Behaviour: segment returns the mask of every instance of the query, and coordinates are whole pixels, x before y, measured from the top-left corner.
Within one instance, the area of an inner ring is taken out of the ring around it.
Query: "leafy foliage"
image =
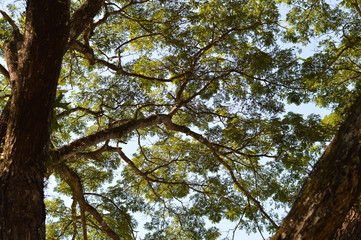
[[[276,210],[293,202],[303,181],[341,121],[345,110],[360,88],[360,9],[355,1],[342,1],[339,5],[319,1],[282,1],[290,5],[285,29],[280,27],[279,1],[234,0],[142,1],[107,0],[95,19],[69,48],[64,58],[55,105],[52,133],[51,159],[48,164],[49,176],[54,175],[56,180],[55,195],[68,196],[68,200],[50,196],[46,200],[48,213],[47,232],[49,239],[110,239],[113,232],[121,239],[136,239],[136,226],[142,224],[136,216],[140,213],[147,215],[149,221],[144,224],[147,239],[218,239],[222,232],[212,225],[224,219],[234,222],[237,227],[251,231],[274,230],[281,219]],[[323,119],[317,115],[305,116],[286,110],[285,104],[300,104],[315,101],[320,107],[333,107],[336,112]],[[318,52],[304,59],[296,55],[295,51],[279,45],[280,35],[284,41],[306,44],[318,37],[322,37]],[[11,30],[4,19],[0,19],[0,41],[5,42]],[[8,96],[8,82],[2,77],[3,98]],[[73,12],[86,1],[72,1]]]

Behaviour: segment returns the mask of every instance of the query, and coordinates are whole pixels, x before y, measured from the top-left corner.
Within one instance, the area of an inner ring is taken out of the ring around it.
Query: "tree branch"
[[[93,193],[84,193],[84,195],[91,195],[99,197],[111,203],[127,220],[129,228],[132,230],[132,236],[135,240],[137,238],[134,235],[134,231],[131,220],[130,216],[124,211],[110,198],[101,194]]]
[[[273,226],[273,227],[278,228],[278,226],[274,221],[268,214],[264,209],[260,202],[255,198],[251,195],[251,194],[245,187],[241,185],[234,173],[232,167],[220,156],[222,155],[216,148],[214,144],[209,141],[204,137],[198,133],[194,132],[187,127],[175,124],[168,118],[169,119],[165,119],[164,125],[170,130],[171,130],[184,133],[187,135],[192,137],[209,148],[212,153],[215,157],[217,161],[225,167],[230,175],[235,185],[242,191],[244,195],[248,198],[257,206],[260,211],[270,222]]]
[[[69,42],[70,44],[77,39],[79,35],[83,32],[88,25],[91,24],[94,18],[97,14],[103,5],[105,1],[106,0],[87,0],[83,5],[78,8],[72,16],[70,22],[70,33]]]
[[[12,28],[14,33],[18,35],[22,35],[20,33],[20,31],[18,27],[12,18],[5,12],[1,10],[0,11],[0,12],[5,20],[10,24]]]
[[[8,68],[8,76],[11,81],[12,81],[16,78],[18,62],[19,60],[19,55],[18,55],[20,48],[21,43],[23,40],[23,36],[14,32],[10,39],[6,41],[5,42],[3,48],[7,66]],[[6,74],[5,69],[0,70],[4,74]]]
[[[0,12],[3,17],[11,26],[13,30],[13,33],[9,40],[5,41],[3,48],[4,48],[5,57],[8,68],[8,70],[6,70],[1,64],[0,68],[0,72],[8,79],[14,79],[16,73],[18,61],[18,52],[20,48],[20,44],[23,40],[23,36],[20,32],[19,28],[18,27],[12,18],[5,12],[0,10]]]
[[[9,80],[10,79],[10,75],[6,68],[1,64],[0,65],[0,72],[5,78]]]
[[[71,215],[73,226],[73,238],[71,239],[75,239],[77,232],[77,220],[76,211],[77,201],[75,197],[74,196],[73,201],[71,207]]]
[[[149,176],[154,170],[144,172],[137,167],[132,160],[127,157],[123,151],[119,148],[113,148],[121,157],[134,171],[136,174],[140,176],[146,180],[150,182],[154,182],[172,185],[174,184],[177,185],[181,184],[182,185],[193,185],[184,181],[167,181],[157,178],[153,176],[151,177]]]
[[[87,148],[110,139],[120,138],[131,132],[136,129],[143,128],[156,125],[166,121],[164,120],[171,117],[163,114],[155,115],[143,119],[131,120],[116,127],[108,128],[89,135],[74,141],[71,143],[57,149],[53,152],[55,162],[51,164],[56,164],[66,159],[74,156],[78,153],[85,150]]]
[[[100,226],[101,228],[111,239],[118,240],[120,239],[117,233],[109,227],[106,223],[103,218],[97,210],[87,202],[84,196],[84,193],[80,178],[76,173],[63,163],[61,163],[56,166],[56,170],[60,173],[62,177],[67,183],[70,187],[72,191],[74,196],[79,204],[81,210],[89,212],[96,220]]]
[[[56,118],[59,119],[69,115],[70,114],[75,112],[80,111],[87,113],[94,116],[98,116],[102,114],[104,112],[102,111],[93,111],[93,110],[82,107],[78,107],[80,106],[74,108],[67,110],[66,110],[56,115]]]
[[[353,1],[355,2],[351,2],[351,5],[354,6],[359,15],[360,18],[361,16],[361,9],[358,3],[358,0]]]
[[[137,77],[143,79],[156,81],[165,82],[170,82],[183,76],[183,74],[167,79],[152,77],[147,76],[135,73],[133,73],[125,71],[121,65],[116,65],[107,61],[95,57],[94,52],[92,48],[78,41],[74,41],[71,46],[71,49],[75,50],[80,53],[82,53],[86,60],[88,60],[90,64],[99,64],[109,68],[109,69],[114,71],[118,74],[121,74],[126,76]]]

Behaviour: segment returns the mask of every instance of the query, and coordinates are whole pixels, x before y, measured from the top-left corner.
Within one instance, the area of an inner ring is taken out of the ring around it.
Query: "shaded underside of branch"
[[[162,114],[154,115],[143,119],[131,120],[119,126],[102,130],[95,133],[79,139],[74,141],[71,143],[55,150],[54,154],[59,162],[65,159],[69,158],[82,151],[83,151],[87,148],[110,139],[114,139],[123,137],[127,134],[131,132],[136,129],[141,128],[152,126],[162,123],[166,119],[170,116]]]

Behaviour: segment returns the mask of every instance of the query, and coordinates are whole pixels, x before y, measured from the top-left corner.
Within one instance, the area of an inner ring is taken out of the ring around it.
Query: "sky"
[[[298,106],[293,104],[286,107],[287,111],[291,111],[302,114],[307,115],[314,113],[320,114],[322,116],[326,115],[330,113],[327,109],[321,109],[311,104],[302,104]],[[240,240],[261,240],[262,238],[261,233],[256,233],[248,234],[244,231],[239,230],[235,232],[235,238],[233,239]],[[231,223],[226,221],[222,221],[221,223],[217,225],[222,231],[222,236],[220,239],[226,236],[232,236],[232,233],[231,229],[234,229],[236,223]],[[303,56],[308,56],[313,53],[315,46],[311,45],[302,47],[303,52],[302,53]],[[0,2],[0,10],[6,10],[6,4],[13,1],[6,0]],[[50,180],[49,188],[46,194],[49,196],[54,196],[54,194],[51,190],[53,184],[52,181],[54,180]],[[137,228],[139,238],[144,234],[144,230],[141,228]],[[143,215],[139,215],[138,220],[141,223],[146,221]],[[133,150],[131,147],[129,152],[135,151],[136,147],[134,144]],[[270,236],[266,233],[263,234],[266,239]],[[286,214],[286,212],[283,213]],[[18,1],[21,2],[23,1]],[[70,198],[69,201],[70,203]]]

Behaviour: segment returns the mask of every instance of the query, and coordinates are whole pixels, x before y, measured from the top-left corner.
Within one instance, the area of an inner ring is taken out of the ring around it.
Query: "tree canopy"
[[[284,218],[279,209],[289,209],[297,198],[305,180],[342,123],[352,111],[351,105],[360,97],[361,3],[357,0],[331,1],[297,0],[183,0],[172,1],[156,0],[80,0],[70,2],[70,30],[57,87],[51,123],[50,156],[46,163],[46,179],[55,179],[49,186],[56,194],[45,195],[47,239],[137,239],[136,228],[143,224],[137,216],[141,213],[147,216],[144,239],[220,239],[222,233],[215,225],[225,219],[233,222],[236,229],[275,233]],[[22,39],[26,28],[24,5],[16,2],[0,13],[0,42],[8,46],[12,38]],[[0,52],[5,64],[0,65],[1,105],[4,109],[12,94],[10,46]],[[307,116],[287,110],[289,104],[300,105],[313,102],[320,107],[327,107],[332,113],[324,117],[316,113]],[[315,48],[312,53],[300,54],[311,46]],[[227,236],[232,239],[232,231]]]

